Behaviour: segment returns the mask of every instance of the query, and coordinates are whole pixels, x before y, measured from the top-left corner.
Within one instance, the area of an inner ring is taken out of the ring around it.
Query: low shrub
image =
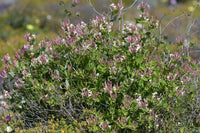
[[[0,75],[3,79],[2,83],[4,90],[4,95],[7,99],[7,103],[4,104],[4,108],[11,110],[15,113],[20,113],[19,119],[23,121],[24,125],[20,128],[34,128],[36,123],[42,123],[43,126],[48,126],[53,114],[53,121],[58,120],[64,120],[67,125],[71,125],[73,130],[79,130],[82,132],[141,132],[185,132],[190,132],[199,128],[199,113],[198,66],[197,62],[176,52],[173,53],[168,50],[165,40],[167,38],[157,35],[158,26],[159,22],[153,17],[149,16],[147,11],[148,5],[142,2],[138,7],[141,12],[140,17],[136,19],[136,25],[129,24],[125,25],[121,31],[112,29],[113,23],[118,18],[122,5],[111,5],[112,14],[105,14],[92,19],[89,24],[82,22],[76,25],[73,24],[68,20],[62,24],[63,35],[52,40],[38,42],[35,35],[27,33],[25,37],[27,44],[17,52],[13,59],[7,54],[2,60],[5,64],[5,68]],[[177,43],[179,47],[183,45],[184,41],[182,38],[178,38]],[[161,46],[163,51],[159,52]]]

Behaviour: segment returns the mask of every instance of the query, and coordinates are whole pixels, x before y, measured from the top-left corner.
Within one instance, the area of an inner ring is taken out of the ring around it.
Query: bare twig
[[[182,14],[178,16],[171,20],[163,29],[161,33],[162,34],[169,25],[174,21],[180,18],[181,17],[182,17],[186,14]]]
[[[190,16],[190,21],[186,29],[186,38],[185,36],[186,40],[186,44],[187,43],[186,47],[187,51],[185,52],[187,52],[187,56],[189,56],[189,46],[188,41],[191,29],[194,24],[196,20],[197,19],[193,19],[193,16],[194,12],[198,6],[198,4],[196,4],[195,7]]]
[[[125,14],[127,11],[128,10],[130,9],[136,4],[137,0],[133,0],[135,1],[128,7],[124,9],[123,10],[122,14]]]
[[[162,27],[161,23],[164,18],[166,15],[163,15],[159,21],[159,40],[161,40],[162,32]]]
[[[91,1],[92,0],[88,0],[89,3],[92,8],[96,14],[97,14],[101,16],[102,16],[102,14],[96,10]]]

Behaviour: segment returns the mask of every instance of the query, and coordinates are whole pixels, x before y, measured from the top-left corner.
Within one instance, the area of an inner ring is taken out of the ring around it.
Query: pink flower
[[[127,109],[130,108],[131,104],[131,103],[133,100],[133,98],[131,96],[127,95],[125,95],[123,105],[124,103],[124,107]]]
[[[38,58],[41,63],[47,63],[48,61],[48,57],[46,55],[42,55],[38,57]]]
[[[170,4],[173,5],[174,5],[178,2],[175,0],[170,0]]]
[[[104,91],[109,93],[112,92],[112,83],[113,82],[109,81],[106,83],[105,81],[104,86]]]
[[[138,5],[138,9],[143,10],[147,8],[149,8],[149,7],[148,3],[143,4],[145,3],[143,1]]]
[[[7,109],[8,107],[7,103],[3,101],[2,100],[1,104],[4,109]]]
[[[25,78],[28,73],[25,69],[22,73],[23,74],[23,78]]]
[[[94,99],[98,97],[99,93],[99,92],[92,94],[92,98],[94,98]]]
[[[101,122],[99,126],[102,130],[107,130],[105,129],[110,128],[110,126],[108,122],[106,123]]]
[[[120,123],[121,124],[125,125],[128,119],[125,115],[125,117],[121,116],[122,117],[118,117],[118,119]]]
[[[112,99],[116,99],[117,97],[117,92],[115,90],[114,92],[112,91],[110,92],[110,96]],[[114,93],[114,94],[113,95],[113,93]]]
[[[81,95],[84,97],[90,97],[92,94],[92,92],[87,88],[83,88]]]
[[[9,64],[6,64],[5,66],[5,70],[8,71],[10,68]]]
[[[74,4],[78,4],[79,2],[79,0],[72,0],[73,5]]]
[[[123,4],[119,2],[118,3],[117,5],[119,10],[122,10],[123,8]]]
[[[23,46],[20,50],[20,52],[24,54],[26,51],[24,47]]]
[[[33,46],[34,45],[27,44],[25,45],[24,45],[23,49],[24,51],[22,53],[28,52]]]
[[[24,38],[28,41],[30,40],[30,33],[26,33],[28,34],[25,34]]]
[[[13,61],[13,65],[15,68],[18,64],[16,60]]]
[[[7,77],[7,72],[4,70],[3,70],[0,75],[0,77],[4,78]]]
[[[92,118],[88,118],[90,119],[86,119],[87,124],[90,126],[93,121]]]
[[[198,76],[198,72],[197,71],[193,71],[193,76],[196,77]]]
[[[90,126],[92,122],[96,122],[97,120],[97,116],[95,116],[91,115],[93,116],[88,119],[86,119],[87,124]]]
[[[20,59],[21,58],[20,54],[16,52],[15,57],[16,59]]]
[[[17,88],[21,88],[23,86],[24,82],[20,77],[17,81],[16,83],[15,81],[15,85]]]
[[[176,43],[183,43],[184,42],[184,38],[180,37],[179,35],[176,39]]]
[[[55,44],[60,45],[61,43],[60,38],[55,38],[53,42]]]
[[[2,61],[5,63],[8,63],[10,61],[10,57],[9,54],[7,54],[3,57]]]
[[[131,43],[132,39],[132,37],[130,35],[126,38],[124,39],[129,43]]]

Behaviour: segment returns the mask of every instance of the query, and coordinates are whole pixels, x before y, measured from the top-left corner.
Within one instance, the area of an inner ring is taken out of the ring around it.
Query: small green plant
[[[198,63],[189,57],[185,57],[176,52],[172,54],[168,49],[164,38],[157,35],[157,31],[159,23],[155,18],[150,16],[147,10],[150,5],[142,2],[138,7],[141,13],[139,18],[136,19],[136,25],[128,24],[124,25],[120,32],[112,29],[113,23],[116,19],[121,19],[117,17],[123,7],[122,3],[117,5],[111,4],[112,13],[97,17],[91,20],[89,24],[82,22],[76,25],[72,24],[69,20],[62,23],[63,35],[50,41],[43,41],[38,42],[34,34],[26,33],[25,38],[28,43],[18,51],[13,59],[7,54],[2,60],[5,64],[5,69],[0,74],[3,79],[2,83],[4,90],[4,95],[7,99],[7,104],[5,103],[4,108],[11,110],[15,113],[20,113],[20,118],[25,124],[22,128],[31,128],[35,127],[34,122],[47,125],[54,115],[53,120],[63,120],[75,130],[79,130],[82,132],[164,132],[191,132],[199,128],[198,81]],[[180,46],[184,42],[182,38],[178,38],[177,42]],[[159,52],[157,47],[162,47],[163,51]]]

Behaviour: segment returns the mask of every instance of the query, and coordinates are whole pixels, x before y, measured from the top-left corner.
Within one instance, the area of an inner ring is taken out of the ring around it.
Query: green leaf
[[[65,83],[66,87],[68,88],[69,87],[69,83],[67,79],[66,78]]]
[[[74,3],[70,4],[73,6],[71,7],[76,7],[78,5]]]
[[[60,6],[65,7],[66,4],[62,1],[60,1],[59,4]]]
[[[9,74],[12,78],[15,76],[14,72],[12,71],[10,71]]]
[[[184,133],[184,128],[186,127],[183,127],[180,129],[180,133]]]
[[[70,11],[66,9],[63,11],[68,15],[66,16],[71,17],[72,15],[71,11]]]

